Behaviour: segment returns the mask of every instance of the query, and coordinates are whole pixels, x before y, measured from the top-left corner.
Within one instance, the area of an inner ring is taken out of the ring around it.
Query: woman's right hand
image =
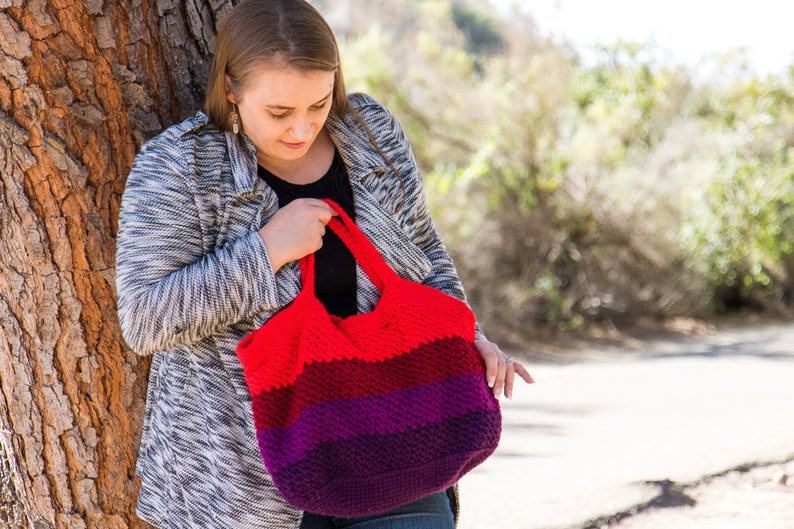
[[[271,218],[258,232],[264,242],[268,252],[274,273],[287,263],[301,258],[319,249],[322,245],[322,238],[325,233],[325,226],[336,213],[331,206],[319,199],[304,198],[295,200],[277,211]]]

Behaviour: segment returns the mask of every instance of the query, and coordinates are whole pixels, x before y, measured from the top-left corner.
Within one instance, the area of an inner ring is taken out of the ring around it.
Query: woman
[[[303,0],[249,0],[235,7],[220,28],[204,112],[172,127],[144,145],[129,176],[120,214],[117,259],[118,312],[125,338],[138,354],[154,354],[150,373],[145,420],[136,472],[143,478],[137,513],[159,528],[434,527],[452,527],[454,510],[443,492],[390,512],[364,519],[340,520],[298,511],[281,498],[266,473],[257,448],[248,389],[235,350],[240,340],[292,300],[301,287],[296,260],[318,249],[316,291],[330,312],[343,316],[372,309],[378,292],[364,275],[357,275],[353,258],[325,226],[333,212],[320,198],[332,198],[344,206],[398,274],[463,299],[464,294],[452,263],[429,218],[418,170],[408,142],[394,117],[367,95],[346,96],[334,34],[316,10]],[[486,374],[495,393],[510,396],[515,373],[532,383],[524,367],[508,358],[477,329],[478,348],[486,364]]]

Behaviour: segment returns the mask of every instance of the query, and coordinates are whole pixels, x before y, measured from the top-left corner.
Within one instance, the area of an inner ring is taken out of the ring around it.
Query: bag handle
[[[396,274],[385,261],[375,246],[348,215],[341,206],[329,199],[321,199],[334,209],[337,215],[331,218],[327,225],[340,239],[351,252],[356,260],[379,291],[383,291],[385,286]],[[314,293],[315,271],[315,256],[313,252],[300,259],[301,277],[304,289],[309,289]]]

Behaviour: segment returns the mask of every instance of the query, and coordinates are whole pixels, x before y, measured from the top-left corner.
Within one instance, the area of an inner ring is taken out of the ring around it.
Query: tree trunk
[[[114,255],[119,204],[126,177],[141,143],[160,129],[200,108],[214,44],[215,24],[233,5],[229,0],[0,0],[0,283],[0,527],[71,528],[144,527],[133,513],[138,490],[134,467],[141,428],[148,362],[130,351],[120,333],[115,310]]]

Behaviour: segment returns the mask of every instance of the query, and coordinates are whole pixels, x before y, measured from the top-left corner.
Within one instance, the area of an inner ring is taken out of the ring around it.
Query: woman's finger
[[[534,379],[529,372],[520,362],[514,361],[513,364],[513,368],[516,374],[518,374],[527,384],[532,384],[536,383]]]
[[[507,365],[504,359],[504,355],[499,351],[497,349],[498,365],[497,372],[497,376],[495,382],[493,386],[493,394],[497,399],[502,394],[505,389],[506,374],[507,370]]]
[[[339,214],[330,205],[323,201],[318,199],[312,199],[311,207],[319,209],[318,220],[324,224],[328,224],[332,217]]]
[[[485,364],[485,373],[487,382],[489,387],[493,388],[497,378],[498,372],[498,365],[499,359],[490,342],[484,341],[476,341],[475,345],[479,353]]]
[[[515,376],[516,372],[515,367],[515,360],[510,359],[506,361],[505,374],[505,379],[504,394],[508,399],[512,399],[512,394]]]

